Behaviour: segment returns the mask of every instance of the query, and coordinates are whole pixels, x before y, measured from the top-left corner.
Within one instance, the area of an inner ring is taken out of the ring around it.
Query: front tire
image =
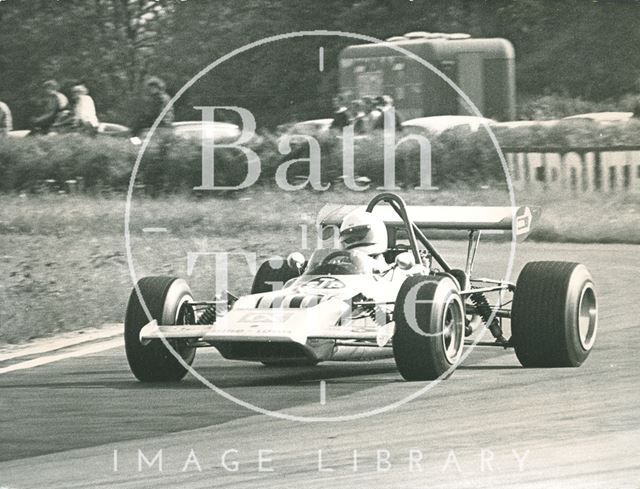
[[[132,372],[138,380],[145,382],[180,381],[188,371],[167,348],[161,340],[152,340],[149,344],[143,345],[140,341],[139,337],[141,329],[148,323],[149,319],[142,307],[137,293],[134,287],[130,295],[125,316],[125,347],[127,359]],[[184,280],[171,277],[143,277],[138,283],[138,287],[151,316],[161,325],[188,324],[192,322],[194,318],[190,317],[190,310],[182,306],[188,301],[193,301],[190,288]],[[195,348],[187,347],[184,343],[172,340],[171,345],[187,365],[191,365],[195,356]]]
[[[512,332],[512,343],[520,363],[525,367],[576,367],[581,365],[587,358],[594,344],[597,330],[597,304],[594,285],[591,275],[584,265],[576,263],[552,262],[532,262],[527,264],[519,275],[513,300],[511,324]]]
[[[396,329],[393,338],[393,349],[395,361],[399,371],[403,378],[408,381],[433,380],[450,375],[453,371],[452,367],[460,360],[464,344],[464,327],[465,319],[463,302],[459,292],[458,286],[450,276],[433,277],[415,276],[407,278],[400,289],[395,306],[394,317]]]

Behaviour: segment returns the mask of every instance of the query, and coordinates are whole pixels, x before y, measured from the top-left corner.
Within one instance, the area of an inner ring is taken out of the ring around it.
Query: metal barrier
[[[640,146],[621,146],[602,148],[593,147],[573,148],[503,148],[515,189],[523,190],[528,189],[581,192],[640,192]]]

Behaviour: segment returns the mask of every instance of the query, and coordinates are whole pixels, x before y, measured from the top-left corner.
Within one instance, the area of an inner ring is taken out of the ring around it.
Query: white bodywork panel
[[[203,325],[159,325],[155,319],[140,330],[140,341],[144,343],[162,338],[169,340],[190,340],[214,345],[220,342],[295,343],[307,350],[320,360],[336,359],[351,360],[361,356],[370,357],[384,357],[389,355],[371,354],[371,347],[358,347],[351,349],[342,345],[327,350],[326,341],[332,342],[365,340],[372,343],[373,348],[386,346],[392,338],[395,326],[392,321],[380,325],[371,317],[352,318],[353,308],[351,298],[358,294],[364,294],[368,299],[381,304],[381,309],[391,311],[394,306],[385,304],[395,300],[399,288],[410,272],[394,269],[383,275],[303,276],[279,291],[242,296],[230,310],[213,324]],[[323,280],[341,284],[340,288],[315,288],[313,284],[322,284]],[[289,307],[297,299],[298,307]],[[306,301],[310,297],[316,301]],[[306,297],[300,302],[300,296]]]

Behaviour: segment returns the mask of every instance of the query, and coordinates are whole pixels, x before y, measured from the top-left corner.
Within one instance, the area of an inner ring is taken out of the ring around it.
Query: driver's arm
[[[372,263],[372,268],[374,273],[380,274],[384,274],[392,268],[393,268],[394,264],[388,264],[383,258],[381,254],[377,257],[369,257]]]

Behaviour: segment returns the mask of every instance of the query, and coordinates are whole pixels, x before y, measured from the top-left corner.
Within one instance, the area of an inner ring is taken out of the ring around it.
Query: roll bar
[[[412,253],[417,264],[421,262],[417,241],[419,240],[442,268],[444,272],[451,273],[451,268],[444,258],[439,253],[416,224],[409,219],[405,201],[397,194],[387,192],[376,195],[369,203],[366,208],[366,212],[372,212],[376,205],[382,202],[388,203],[400,217],[404,223],[409,238],[410,246]]]

